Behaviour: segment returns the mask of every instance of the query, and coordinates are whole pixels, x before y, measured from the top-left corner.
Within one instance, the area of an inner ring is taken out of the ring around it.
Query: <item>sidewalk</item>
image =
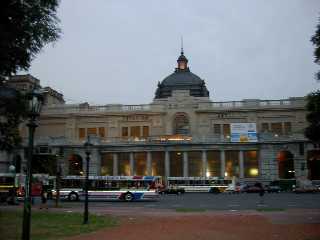
[[[104,229],[94,233],[68,238],[66,240],[93,240],[110,239],[139,240],[145,236],[153,240],[171,240],[175,239],[192,240],[247,240],[251,239],[268,240],[272,239],[287,240],[315,240],[320,239],[320,209],[294,209],[285,211],[271,212],[261,212],[253,210],[233,211],[212,211],[184,213],[178,213],[174,210],[166,209],[155,209],[139,207],[113,207],[104,208],[91,206],[89,210],[93,213],[101,215],[112,215],[118,217],[120,222],[119,226],[108,229]],[[71,208],[55,208],[51,206],[48,211],[71,212],[83,212],[82,206]],[[0,206],[0,212],[3,207],[7,209],[23,208],[23,203],[18,206]],[[37,205],[32,207],[32,211],[41,211]]]

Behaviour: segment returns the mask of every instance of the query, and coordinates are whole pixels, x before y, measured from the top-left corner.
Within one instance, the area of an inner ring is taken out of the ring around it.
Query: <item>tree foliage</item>
[[[0,5],[0,76],[9,76],[16,73],[19,70],[28,70],[33,59],[47,43],[54,42],[59,38],[60,32],[58,25],[59,20],[57,17],[56,13],[58,6],[59,0],[1,0]]]
[[[313,142],[319,144],[320,144],[320,89],[316,91],[311,93],[307,96],[307,103],[306,107],[308,112],[307,116],[307,121],[309,122],[309,126],[305,129],[305,136]]]
[[[319,17],[319,22],[316,28],[316,30],[315,34],[311,37],[311,41],[315,46],[314,55],[315,59],[314,62],[320,65],[320,19]],[[320,71],[316,73],[316,77],[319,82],[320,80]]]
[[[0,150],[11,151],[14,147],[19,145],[21,141],[21,137],[20,136],[18,127],[22,120],[26,115],[26,103],[24,95],[13,89],[7,87],[3,85],[0,85],[0,145]]]
[[[316,144],[320,144],[320,90],[318,90],[311,93],[307,96],[307,103],[306,107],[308,112],[306,117],[309,124],[309,125],[305,130],[305,136],[314,143]],[[314,62],[320,65],[320,19],[319,17],[319,22],[317,26],[315,34],[311,37],[311,41],[315,46],[314,55],[315,59]],[[317,80],[319,81],[320,79],[320,70],[316,75]]]
[[[19,135],[18,127],[21,121],[26,115],[26,102],[24,97],[21,93],[17,92],[7,95],[14,90],[5,86],[3,80],[8,79],[13,74],[20,70],[28,70],[30,66],[31,62],[46,44],[56,41],[59,37],[61,32],[58,26],[59,20],[56,13],[58,8],[59,0],[1,0],[0,3],[0,119],[0,150],[10,151],[20,143],[21,139]]]

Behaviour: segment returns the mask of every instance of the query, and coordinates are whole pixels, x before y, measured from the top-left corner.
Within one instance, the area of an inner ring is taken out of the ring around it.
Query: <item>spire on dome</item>
[[[184,55],[183,43],[183,39],[181,36],[181,54],[178,59],[177,61],[178,65],[178,68],[177,66],[176,71],[189,71],[189,69],[187,65],[188,61],[188,60]]]
[[[185,54],[184,53],[183,46],[183,36],[181,36],[181,55]]]

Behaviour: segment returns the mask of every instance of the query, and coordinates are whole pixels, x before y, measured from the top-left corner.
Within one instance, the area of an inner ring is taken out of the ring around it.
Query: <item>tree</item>
[[[309,139],[316,144],[320,144],[320,89],[316,91],[311,93],[307,96],[307,103],[306,107],[308,112],[307,116],[307,121],[309,122],[309,126],[305,129],[305,136]]]
[[[317,145],[319,145],[320,143],[320,90],[318,90],[311,93],[307,96],[307,103],[306,107],[308,112],[307,116],[307,121],[309,122],[309,126],[305,129],[305,136],[310,140]],[[311,37],[311,41],[315,46],[314,55],[315,59],[314,62],[320,65],[320,24],[319,22],[316,28],[317,28],[315,34]],[[319,70],[316,74],[316,77],[319,82],[320,80],[320,72]],[[320,17],[319,20],[320,22]]]
[[[59,0],[1,0],[0,5],[0,77],[8,77],[20,70],[28,70],[33,59],[47,43],[56,41],[60,35],[60,30],[58,26],[59,19],[57,17],[56,13]]]
[[[20,144],[21,138],[19,134],[18,127],[22,120],[26,115],[26,103],[24,95],[14,89],[8,87],[4,86],[0,86],[0,151],[3,150],[9,152],[16,146]]]
[[[21,121],[26,115],[26,104],[25,97],[20,93],[6,86],[5,81],[9,79],[14,74],[20,70],[28,70],[32,61],[45,45],[58,39],[62,30],[58,27],[59,20],[56,14],[58,6],[59,0],[1,0],[0,3],[0,91],[0,150],[10,151],[21,142],[19,134],[18,127]]]
[[[314,55],[315,59],[314,62],[320,65],[320,19],[319,17],[319,22],[316,28],[317,28],[315,34],[311,37],[311,41],[315,46]],[[316,77],[319,82],[320,80],[320,72],[319,70],[316,74]]]

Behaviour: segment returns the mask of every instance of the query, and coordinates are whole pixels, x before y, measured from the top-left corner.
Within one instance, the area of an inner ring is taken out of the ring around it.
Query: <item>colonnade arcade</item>
[[[100,152],[99,156],[100,160],[97,169],[97,175],[121,175],[125,176],[134,175],[148,175],[159,176],[182,177],[225,177],[252,178],[259,177],[259,155],[257,150],[208,150],[180,151],[176,150],[168,151],[146,151],[124,152]],[[75,166],[79,167],[86,164],[80,162],[85,159],[77,156],[68,156],[72,160],[69,164],[69,172],[75,173]],[[77,167],[79,174],[83,173],[81,169]],[[78,163],[74,163],[75,158],[78,158]]]

